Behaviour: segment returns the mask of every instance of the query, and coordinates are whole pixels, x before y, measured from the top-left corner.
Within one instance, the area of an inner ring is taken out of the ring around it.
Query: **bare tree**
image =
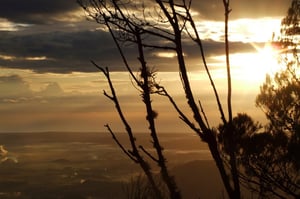
[[[228,22],[230,11],[230,0],[223,0],[225,16],[224,26],[225,44],[224,51],[226,55],[226,60],[225,67],[227,70],[228,90],[227,105],[228,117],[225,113],[216,87],[207,64],[205,53],[199,33],[199,26],[198,28],[192,14],[192,0],[164,0],[142,1],[120,0],[78,0],[78,2],[85,11],[88,18],[102,25],[109,31],[118,49],[124,64],[130,75],[135,85],[139,90],[141,94],[141,98],[145,106],[146,118],[155,154],[150,153],[142,146],[138,146],[134,133],[123,112],[111,79],[108,68],[103,68],[92,62],[106,76],[110,89],[110,93],[104,91],[104,95],[110,99],[114,104],[127,133],[132,148],[127,149],[118,139],[109,125],[105,125],[115,141],[122,150],[131,160],[140,165],[147,177],[155,193],[157,198],[162,198],[163,194],[155,182],[153,173],[149,161],[155,162],[160,170],[161,178],[168,189],[169,197],[173,199],[181,198],[181,195],[173,177],[169,172],[166,161],[156,128],[156,113],[152,106],[151,95],[156,94],[167,97],[174,108],[178,113],[180,119],[194,131],[203,142],[207,143],[209,149],[219,171],[225,188],[229,197],[237,199],[241,197],[240,188],[240,184],[235,149],[233,146],[235,141],[234,137],[232,121],[231,90],[231,78],[229,52],[228,29]],[[208,76],[224,128],[222,133],[228,139],[228,156],[224,157],[219,146],[217,135],[215,130],[210,127],[207,117],[200,100],[196,100],[192,90],[188,73],[187,59],[184,55],[184,50],[185,40],[192,41],[199,49],[199,57],[202,58],[203,66]],[[185,114],[177,104],[164,87],[155,81],[155,72],[147,63],[147,48],[172,51],[176,54],[178,71],[187,103],[194,118],[191,118]],[[139,75],[134,75],[134,70],[129,63],[128,58],[125,54],[126,47],[125,42],[136,48],[138,56],[139,66]],[[151,10],[147,9],[150,5]]]

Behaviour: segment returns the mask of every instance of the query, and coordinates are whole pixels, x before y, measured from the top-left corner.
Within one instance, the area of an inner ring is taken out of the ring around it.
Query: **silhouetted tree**
[[[124,114],[112,82],[108,68],[103,68],[92,62],[106,76],[110,89],[110,93],[104,91],[104,95],[110,99],[114,104],[127,133],[132,148],[127,149],[119,140],[109,125],[105,125],[115,141],[122,150],[131,160],[140,165],[149,181],[157,198],[163,198],[163,194],[159,187],[155,181],[153,172],[150,166],[149,160],[155,162],[160,170],[161,179],[165,184],[168,190],[170,199],[182,198],[174,179],[169,173],[162,146],[161,146],[155,124],[157,114],[152,106],[151,99],[153,94],[157,94],[167,97],[179,115],[180,119],[192,129],[199,137],[202,141],[207,143],[208,147],[220,173],[225,188],[230,198],[237,199],[241,197],[239,175],[235,149],[236,142],[233,121],[231,102],[231,80],[229,56],[228,25],[229,14],[231,12],[229,0],[223,0],[225,16],[224,26],[226,63],[228,92],[227,103],[228,116],[226,116],[220,101],[218,93],[206,62],[205,54],[199,32],[199,28],[195,23],[193,16],[191,12],[192,4],[192,0],[166,0],[144,1],[118,0],[78,0],[78,2],[85,11],[88,18],[97,22],[107,29],[111,35],[118,49],[124,64],[130,75],[135,86],[139,89],[141,96],[141,100],[144,102],[147,122],[148,122],[151,139],[155,153],[151,153],[142,146],[138,145],[132,129]],[[219,147],[218,140],[216,133],[210,126],[205,112],[200,101],[196,100],[192,90],[188,74],[187,58],[184,54],[184,47],[187,40],[192,41],[199,50],[199,55],[202,59],[204,68],[210,81],[222,122],[224,127],[223,136],[228,142],[227,149],[228,155],[225,161]],[[176,54],[178,71],[187,103],[194,118],[191,118],[184,113],[169,94],[166,89],[155,81],[155,73],[148,63],[147,56],[147,48],[163,50],[168,52],[172,51]],[[124,45],[128,43],[136,48],[138,57],[139,72],[138,76],[134,74],[134,69],[128,60],[125,51],[129,45]]]
[[[270,126],[271,130],[279,132],[287,136],[287,144],[294,145],[289,149],[292,149],[298,146],[299,148],[300,135],[299,131],[300,119],[300,71],[299,58],[300,36],[300,0],[293,0],[286,16],[282,21],[281,30],[281,35],[279,41],[283,52],[279,55],[282,57],[281,62],[287,67],[284,69],[276,73],[274,77],[267,76],[265,83],[261,88],[261,92],[256,101],[258,106],[262,108],[270,122]],[[297,167],[299,168],[300,156],[293,158]]]
[[[222,150],[223,151],[225,156],[229,154],[230,152],[230,148],[233,148],[235,154],[238,161],[239,162],[245,152],[245,150],[248,150],[248,147],[251,148],[251,145],[249,143],[249,139],[253,136],[255,136],[262,131],[259,131],[262,129],[262,125],[257,122],[254,121],[251,117],[244,113],[239,113],[233,118],[232,123],[233,136],[232,138],[227,136],[226,126],[222,124],[218,126],[217,132],[218,130],[218,140]],[[228,141],[233,138],[233,145]],[[229,158],[224,158],[227,159]]]
[[[246,176],[242,176],[244,181],[250,189],[256,192],[263,198],[272,198],[275,196],[281,198],[289,197],[300,198],[300,100],[299,61],[298,57],[300,32],[299,30],[300,12],[300,0],[293,0],[286,16],[282,21],[281,30],[281,35],[278,41],[275,41],[280,52],[280,62],[287,67],[273,76],[267,75],[265,83],[261,86],[260,93],[257,97],[256,104],[265,112],[268,122],[263,133],[253,134],[245,145],[242,156],[242,164],[245,169]]]
[[[283,132],[274,130],[270,124],[266,127],[264,131],[257,131],[256,133],[257,126],[252,123],[250,128],[245,128],[249,131],[241,136],[237,136],[239,140],[239,144],[237,147],[237,157],[239,161],[241,170],[240,174],[241,182],[248,190],[252,191],[262,198],[272,198],[276,197],[283,198],[290,197],[299,198],[299,168],[296,167],[295,163],[295,151],[292,152],[289,143],[290,138]],[[244,132],[244,130],[238,132]],[[299,143],[297,145],[299,148]]]
[[[265,179],[265,184],[270,187],[270,190],[275,191],[274,189],[282,189],[282,191],[287,192],[296,198],[300,196],[300,186],[299,182],[300,178],[300,157],[299,153],[300,149],[300,84],[298,77],[294,76],[296,73],[292,75],[288,65],[286,70],[277,73],[273,79],[269,75],[267,78],[265,83],[261,88],[261,92],[258,96],[256,101],[257,105],[263,109],[269,122],[266,131],[272,137],[268,145],[268,142],[263,150],[259,155],[259,159],[265,163],[260,165],[261,169],[261,174],[265,175],[269,174],[269,177]],[[271,187],[269,184],[276,185],[276,187]],[[260,160],[256,160],[257,165]]]
[[[292,0],[290,8],[289,7],[287,15],[283,20],[282,18],[281,29],[280,43],[282,46],[282,48],[290,49],[294,49],[294,51],[299,44],[300,28],[299,19],[300,21],[300,1],[298,0]]]

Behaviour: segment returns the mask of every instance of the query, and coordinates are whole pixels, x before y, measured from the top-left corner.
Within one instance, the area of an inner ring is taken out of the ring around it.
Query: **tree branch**
[[[108,130],[112,136],[113,139],[125,154],[132,160],[136,163],[138,163],[138,160],[134,157],[134,153],[128,153],[128,152],[124,147],[119,141],[112,130],[111,129],[109,125],[107,124],[105,125],[104,125]]]

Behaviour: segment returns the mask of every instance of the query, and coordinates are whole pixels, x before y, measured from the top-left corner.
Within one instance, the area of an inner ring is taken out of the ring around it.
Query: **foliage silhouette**
[[[137,177],[133,178],[131,178],[130,182],[124,185],[123,190],[125,194],[125,198],[128,199],[152,199],[156,197],[155,193],[153,193],[153,190],[149,184],[148,180],[146,179],[144,175],[138,175]],[[169,192],[167,190],[164,186],[161,179],[155,179],[157,183],[158,181],[157,187],[158,185],[160,189],[165,195],[161,196],[164,198],[168,198],[169,196],[165,194]]]
[[[286,67],[273,76],[267,75],[265,82],[260,89],[260,93],[257,97],[255,104],[263,110],[268,120],[268,124],[266,125],[263,133],[255,134],[249,137],[249,141],[244,142],[251,147],[244,148],[242,158],[242,164],[248,177],[243,177],[249,188],[257,193],[264,198],[270,198],[277,197],[282,198],[289,197],[300,198],[300,157],[299,153],[300,149],[300,100],[299,59],[298,59],[300,28],[299,30],[300,12],[300,0],[293,0],[286,16],[282,21],[281,28],[281,36],[274,43],[279,53],[280,63]]]

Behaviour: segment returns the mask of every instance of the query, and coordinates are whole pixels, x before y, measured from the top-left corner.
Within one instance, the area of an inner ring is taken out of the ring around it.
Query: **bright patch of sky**
[[[21,29],[29,26],[28,24],[16,23],[14,23],[4,18],[0,18],[0,31],[19,31]]]
[[[272,40],[272,34],[278,35],[280,30],[281,18],[261,18],[259,19],[241,19],[233,20],[229,22],[229,40],[233,42],[242,42],[246,43],[253,42],[267,42]],[[224,22],[218,21],[205,21],[196,23],[199,28],[200,32],[200,36],[205,39],[210,39],[216,41],[224,41]]]

